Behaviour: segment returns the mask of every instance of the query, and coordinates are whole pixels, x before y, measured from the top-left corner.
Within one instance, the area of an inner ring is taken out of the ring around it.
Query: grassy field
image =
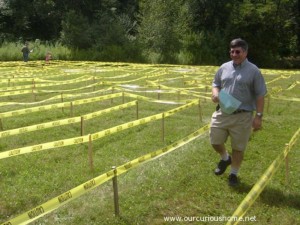
[[[93,152],[94,170],[90,169],[88,154],[89,147],[88,143],[67,146],[4,158],[0,160],[0,223],[3,223],[44,203],[91,179],[107,172],[114,166],[120,166],[134,159],[167,146],[187,136],[210,122],[210,117],[216,106],[210,101],[210,85],[217,67],[203,66],[151,65],[116,63],[53,61],[47,65],[42,61],[33,61],[28,63],[18,62],[0,62],[0,114],[1,118],[0,153],[25,147],[82,136],[80,122],[28,132],[29,128],[25,127],[78,117],[133,101],[138,99],[138,107],[134,106],[109,112],[84,122],[84,135],[94,133],[136,120],[138,115],[139,119],[172,110],[194,100],[200,100],[200,107],[196,105],[177,112],[171,116],[164,119],[164,130],[160,119],[115,133],[93,141]],[[50,213],[36,220],[31,224],[118,224],[123,225],[142,224],[226,224],[226,221],[190,221],[207,217],[230,217],[253,186],[268,167],[284,149],[285,145],[299,128],[300,90],[300,71],[274,70],[262,69],[271,98],[266,107],[262,130],[254,134],[250,140],[240,174],[241,184],[234,189],[227,185],[228,171],[219,178],[214,175],[213,170],[220,157],[210,147],[207,133],[170,153],[139,166],[118,177],[120,216],[114,216],[113,188],[111,180],[92,190]],[[286,183],[284,162],[244,217],[255,217],[255,222],[240,222],[240,224],[279,224],[283,225],[300,224],[300,157],[300,142],[298,141],[291,150],[289,156],[289,177]],[[105,96],[119,93],[123,96],[78,105],[75,101],[72,108],[68,106],[32,112],[32,108]],[[19,134],[7,135],[8,131],[18,130]],[[23,109],[27,109],[26,114],[16,113]],[[184,221],[166,221],[171,218]],[[129,93],[142,97],[129,97]]]

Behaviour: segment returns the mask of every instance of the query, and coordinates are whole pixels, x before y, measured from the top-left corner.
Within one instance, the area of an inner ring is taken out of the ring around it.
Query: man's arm
[[[256,101],[256,114],[253,120],[252,127],[253,127],[253,131],[257,131],[257,130],[261,129],[262,125],[262,115],[264,108],[264,96],[259,96]],[[261,114],[261,116],[257,115],[257,113]]]
[[[219,101],[219,94],[220,88],[218,87],[213,87],[212,90],[212,100],[214,103],[218,103]]]

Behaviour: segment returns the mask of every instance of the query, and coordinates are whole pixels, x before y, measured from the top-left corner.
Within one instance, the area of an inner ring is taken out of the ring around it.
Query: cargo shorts
[[[234,114],[228,114],[224,113],[220,110],[214,112],[211,119],[210,138],[210,143],[213,145],[219,145],[224,144],[227,140],[229,136],[231,140],[231,145],[232,149],[240,151],[244,151],[245,150],[251,134],[252,123],[253,119],[253,112],[242,112]]]

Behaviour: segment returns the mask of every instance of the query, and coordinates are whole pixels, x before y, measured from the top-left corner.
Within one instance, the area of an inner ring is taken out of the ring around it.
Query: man
[[[29,43],[27,42],[24,43],[26,44],[22,47],[21,51],[23,54],[23,60],[24,62],[28,62],[29,57],[29,53],[33,51],[28,49],[30,48],[28,47]]]
[[[222,157],[215,170],[215,175],[222,175],[230,164],[231,168],[229,179],[229,185],[234,186],[238,184],[238,174],[243,158],[247,143],[250,137],[252,127],[254,132],[262,128],[262,120],[264,105],[264,97],[267,92],[265,81],[259,69],[247,60],[248,46],[247,42],[239,38],[231,41],[230,46],[230,56],[232,60],[222,65],[215,75],[212,86],[212,102],[218,103],[217,110],[212,114],[210,133],[210,140],[212,147]],[[231,139],[232,156],[229,155],[225,147],[225,143],[229,135]],[[235,108],[231,111],[227,108],[228,104]],[[232,99],[239,103],[238,105],[233,105]],[[256,111],[255,116],[253,116],[253,111]]]

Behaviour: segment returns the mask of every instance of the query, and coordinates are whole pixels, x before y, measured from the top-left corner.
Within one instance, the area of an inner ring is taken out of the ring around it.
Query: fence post
[[[63,103],[64,102],[63,93],[62,91],[61,93],[61,102]],[[62,107],[62,113],[64,113],[64,107]]]
[[[33,86],[32,87],[33,101],[36,101],[35,88],[36,88],[35,85],[35,81],[33,78],[32,83]]]
[[[165,139],[165,115],[166,114],[162,113],[162,140],[164,143]]]
[[[112,87],[111,93],[114,94],[114,87]],[[113,104],[113,96],[111,99],[111,104]]]
[[[201,100],[199,99],[198,107],[199,111],[199,115],[200,121],[201,123],[203,121],[202,114]]]
[[[113,182],[114,198],[114,202],[115,216],[119,217],[120,213],[119,206],[119,199],[118,190],[117,175],[117,171],[116,166],[113,166],[112,168],[114,171],[114,176],[112,180]]]
[[[269,113],[270,99],[271,98],[270,94],[268,94],[267,99],[267,113]]]
[[[95,82],[96,84],[95,76],[93,76],[93,91],[95,91]]]
[[[158,89],[158,94],[157,97],[159,101],[160,99],[160,94],[161,86],[159,84]]]
[[[289,159],[288,154],[290,149],[289,148],[289,144],[286,144],[287,151],[285,155],[285,179],[287,186],[289,182]]]
[[[207,96],[208,87],[205,83],[205,96]],[[205,97],[204,99],[205,103],[207,101]]]
[[[73,112],[73,102],[70,102],[70,115],[72,118],[74,113]]]
[[[84,134],[84,119],[82,115],[81,117],[81,136],[85,135]]]
[[[89,139],[88,154],[89,158],[90,170],[93,171],[94,169],[93,161],[93,157],[92,142],[91,135],[89,135]]]
[[[136,105],[136,119],[140,118],[139,117],[139,105],[137,100]]]
[[[4,130],[3,129],[2,119],[0,117],[0,130]]]

